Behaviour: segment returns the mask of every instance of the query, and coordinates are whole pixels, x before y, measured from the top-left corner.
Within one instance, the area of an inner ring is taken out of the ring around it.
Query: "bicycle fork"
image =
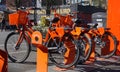
[[[23,33],[21,32],[19,37],[15,45],[15,50],[18,50],[20,47],[21,42],[22,44],[23,38]]]

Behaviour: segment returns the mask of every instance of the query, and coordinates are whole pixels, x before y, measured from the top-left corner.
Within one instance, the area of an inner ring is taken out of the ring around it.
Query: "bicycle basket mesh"
[[[27,12],[23,11],[18,11],[18,12],[10,14],[9,15],[9,24],[12,25],[23,25],[27,24],[27,20],[28,20],[27,16]]]

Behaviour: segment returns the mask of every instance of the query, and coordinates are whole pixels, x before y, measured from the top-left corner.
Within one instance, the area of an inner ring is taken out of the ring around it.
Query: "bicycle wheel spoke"
[[[117,41],[115,37],[116,36],[111,35],[113,34],[108,33],[106,34],[104,34],[101,39],[102,40],[98,46],[99,46],[100,49],[101,47],[101,53],[100,57],[107,58],[111,57],[115,52],[117,47],[116,48],[117,44]]]
[[[55,40],[59,42],[52,42],[53,43],[56,43],[54,44],[56,45],[52,46],[52,44],[51,45],[51,47],[56,47],[55,46],[58,48],[56,49],[50,50],[49,53],[49,59],[59,67],[63,68],[67,68],[73,66],[77,61],[79,57],[79,50],[77,46],[75,44],[74,46],[74,41],[71,41],[67,44],[63,43],[65,42],[61,42],[59,40]],[[59,39],[58,37],[57,39]],[[51,43],[51,42],[48,42],[50,43]]]
[[[17,33],[10,33],[7,38],[5,42],[5,50],[7,51],[9,59],[14,62],[14,61],[17,62],[24,62],[27,58],[30,52],[30,46],[26,41],[25,39],[22,39],[22,42],[17,44],[16,46],[17,41],[18,43],[19,34]]]

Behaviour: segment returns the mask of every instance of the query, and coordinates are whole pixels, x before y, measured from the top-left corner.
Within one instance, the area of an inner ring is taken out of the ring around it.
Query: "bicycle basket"
[[[9,15],[9,24],[12,25],[23,25],[27,24],[27,19],[28,21],[27,15],[28,13],[24,11],[18,11],[18,12],[10,14]]]

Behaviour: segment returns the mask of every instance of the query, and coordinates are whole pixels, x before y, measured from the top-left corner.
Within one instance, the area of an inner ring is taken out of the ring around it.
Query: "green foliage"
[[[45,17],[41,17],[40,21],[42,21],[40,23],[42,27],[48,27],[50,23],[48,19]]]
[[[40,21],[42,21],[40,23],[42,27],[45,27],[47,23],[47,21],[46,17],[41,17]]]
[[[94,6],[101,7],[101,8],[105,8],[106,10],[107,6],[107,0],[92,0]]]
[[[47,17],[42,17],[41,16],[40,21],[39,20],[37,26],[33,26],[33,29],[39,31],[44,35],[46,34],[48,27],[50,23],[47,18],[46,20],[46,18]]]

